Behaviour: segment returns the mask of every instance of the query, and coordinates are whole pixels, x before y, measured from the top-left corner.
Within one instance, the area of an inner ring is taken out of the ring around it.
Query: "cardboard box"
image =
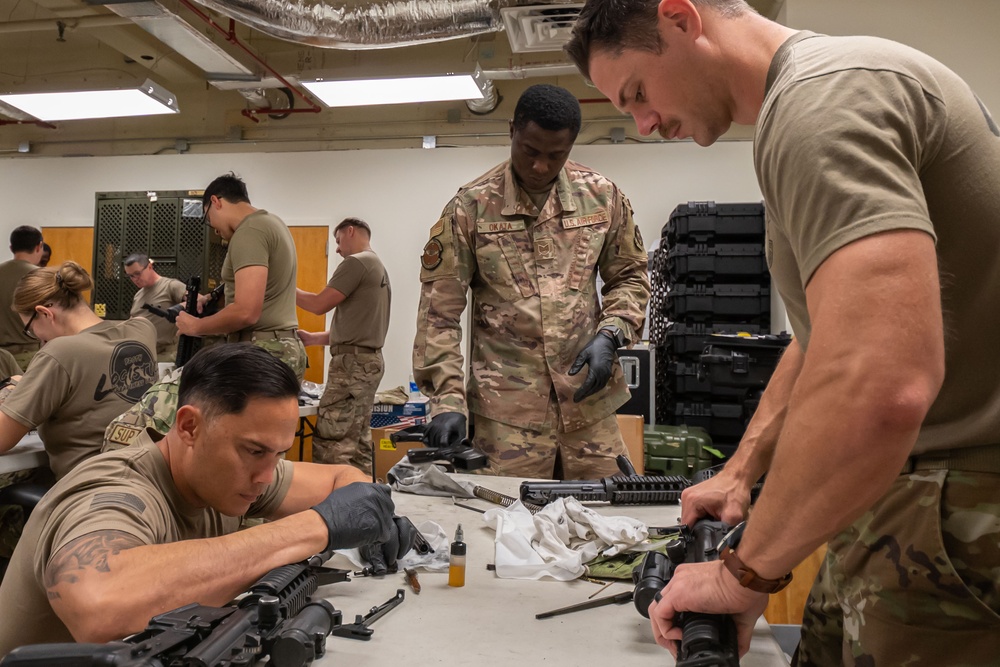
[[[390,439],[391,434],[402,429],[405,425],[394,425],[382,428],[375,428],[371,429],[374,452],[374,467],[375,481],[384,483],[386,479],[386,473],[411,449],[425,447],[422,442],[406,442],[395,444]]]
[[[619,427],[623,437],[629,457],[638,474],[644,474],[644,439],[643,435],[644,419],[642,415],[631,415],[617,414],[617,418]]]
[[[377,403],[373,405],[370,423],[372,429],[389,426],[406,418],[412,418],[411,423],[424,423],[429,413],[429,401],[410,402],[400,405]]]

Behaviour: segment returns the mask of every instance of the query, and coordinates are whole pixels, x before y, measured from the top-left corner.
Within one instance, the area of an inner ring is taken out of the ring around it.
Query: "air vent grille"
[[[523,53],[561,50],[563,46],[570,38],[573,26],[584,4],[560,4],[552,5],[521,6],[500,9],[507,35],[514,53]]]

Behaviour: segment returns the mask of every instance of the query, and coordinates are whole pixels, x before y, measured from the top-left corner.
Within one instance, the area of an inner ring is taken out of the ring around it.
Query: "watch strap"
[[[620,328],[616,326],[611,325],[600,328],[600,332],[604,332],[610,336],[618,348],[623,347],[626,343],[624,334]]]
[[[726,545],[720,556],[724,566],[737,580],[740,585],[752,591],[770,594],[775,593],[785,588],[791,581],[793,577],[791,571],[778,579],[768,579],[761,577],[753,570],[744,564],[732,548]]]

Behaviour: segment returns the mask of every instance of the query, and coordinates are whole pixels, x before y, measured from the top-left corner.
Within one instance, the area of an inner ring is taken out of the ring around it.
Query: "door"
[[[56,267],[66,261],[73,261],[79,263],[93,278],[93,254],[94,232],[93,227],[44,227],[41,229],[45,242],[52,248],[52,252],[48,267]],[[87,302],[91,302],[89,290],[84,296]],[[105,313],[99,312],[98,315],[103,317]]]
[[[293,226],[289,228],[295,243],[298,267],[297,276],[297,287],[310,292],[319,293],[328,283],[328,253],[330,234],[330,228],[326,226],[305,227]],[[305,379],[317,383],[325,382],[324,365],[326,348],[315,346],[307,347],[309,366],[305,374]],[[327,315],[315,315],[297,307],[298,325],[300,329],[313,332],[326,330]]]

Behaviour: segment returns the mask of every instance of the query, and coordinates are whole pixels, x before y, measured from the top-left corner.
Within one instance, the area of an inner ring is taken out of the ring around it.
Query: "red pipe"
[[[206,23],[225,37],[227,41],[238,47],[307,104],[311,108],[303,109],[276,109],[271,107],[263,108],[243,109],[242,114],[256,122],[260,122],[252,115],[260,114],[319,113],[324,109],[300,91],[248,47],[239,41],[235,33],[235,21],[230,18],[228,30],[218,24],[208,15],[188,0],[179,0],[179,2],[193,12]]]

